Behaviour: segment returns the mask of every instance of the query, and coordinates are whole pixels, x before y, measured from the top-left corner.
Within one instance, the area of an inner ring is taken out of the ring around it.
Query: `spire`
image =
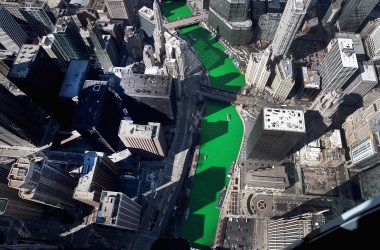
[[[156,32],[162,33],[163,29],[163,22],[162,15],[159,4],[157,0],[154,0],[153,7],[154,14],[155,28],[158,31]]]

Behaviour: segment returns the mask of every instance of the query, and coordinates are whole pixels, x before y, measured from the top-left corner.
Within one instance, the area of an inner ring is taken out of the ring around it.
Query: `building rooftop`
[[[262,112],[264,116],[264,129],[268,130],[289,131],[305,133],[305,124],[304,115],[303,111],[299,110],[286,109],[274,108],[264,108]]]
[[[62,33],[66,32],[67,26],[68,28],[69,23],[71,20],[72,19],[71,16],[63,16],[65,17],[61,17],[57,19],[55,27],[56,27],[55,33],[56,32],[62,32]]]
[[[8,76],[11,77],[20,78],[24,78],[28,75],[30,68],[30,66],[35,59],[36,56],[40,48],[40,46],[38,45],[34,45],[24,44],[21,48],[14,63],[13,64]]]
[[[139,13],[139,14],[149,20],[153,20],[154,18],[154,14],[153,10],[145,6],[144,6],[138,11]]]
[[[90,65],[90,61],[88,60],[71,60],[68,68],[66,72],[65,77],[63,81],[62,86],[60,90],[59,97],[64,98],[72,98],[78,95],[81,88],[86,78]]]
[[[293,6],[292,6],[293,11],[299,14],[305,14],[307,10],[306,7],[306,2],[309,0],[293,0],[292,3],[293,1]]]
[[[257,188],[272,188],[283,189],[283,190],[289,186],[288,176],[285,171],[285,166],[279,165],[271,168],[259,169],[252,171],[252,170],[244,172],[241,176],[242,180],[241,184],[243,189],[247,185],[256,187]]]
[[[147,138],[153,138],[157,136],[157,131],[159,128],[160,124],[158,123],[149,123],[148,125],[144,125],[134,124],[130,121],[122,120],[120,124],[119,131],[118,135],[129,136]]]
[[[378,82],[378,78],[377,78],[375,66],[374,67],[373,63],[367,62],[359,62],[359,67],[360,75],[363,81],[372,82]]]
[[[172,84],[172,77],[165,75],[154,75],[132,74],[127,74],[122,77],[120,85],[124,90],[125,94],[132,96],[170,96]]]
[[[20,8],[28,7],[29,8],[40,8],[44,7],[46,7],[44,6],[48,4],[44,1],[34,0],[26,0],[28,1],[23,1],[20,6]]]
[[[307,88],[320,89],[320,76],[319,76],[317,71],[315,70],[308,70],[308,68],[306,67],[302,67],[302,71],[303,81],[304,87]]]
[[[293,76],[293,71],[292,60],[288,58],[280,60],[280,61],[279,65],[283,74],[283,78],[292,78]]]
[[[337,39],[337,40],[339,48],[343,67],[352,68],[358,68],[358,62],[356,56],[355,50],[354,48],[352,39],[340,38]]]
[[[89,128],[97,125],[100,118],[100,112],[102,112],[105,100],[108,93],[108,85],[107,81],[86,80],[79,96],[79,103],[77,109],[75,117],[74,127],[78,128],[79,127]]]
[[[227,222],[225,234],[225,238],[223,244],[223,248],[228,249],[249,249],[253,244],[253,239],[252,235],[254,234],[254,220],[249,218],[234,218],[230,217]]]
[[[73,196],[73,198],[77,199],[78,198],[82,198],[93,199],[93,193],[91,189],[94,176],[95,169],[97,165],[98,159],[98,157],[103,157],[103,153],[101,153],[92,151],[90,152],[86,152],[83,159],[83,165],[81,168],[80,178],[79,179],[78,184],[75,189]]]

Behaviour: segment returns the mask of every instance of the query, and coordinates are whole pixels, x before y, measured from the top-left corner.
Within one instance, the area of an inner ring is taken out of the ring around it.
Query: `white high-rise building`
[[[153,34],[154,43],[155,55],[156,58],[161,64],[162,60],[162,56],[165,52],[165,40],[163,26],[163,21],[161,12],[159,4],[157,0],[154,0],[153,7],[155,28]]]
[[[364,46],[366,50],[367,54],[370,59],[375,61],[380,60],[380,18],[378,18],[373,21],[369,22],[363,30],[364,31],[365,30],[369,32],[364,32],[367,34],[363,34],[363,32],[362,31],[362,36],[364,40]]]
[[[263,91],[267,83],[268,79],[270,75],[270,69],[268,69],[268,64],[271,53],[271,52],[270,48],[268,48],[262,53],[251,53],[250,57],[246,71],[246,84],[251,86],[256,89],[260,91]]]
[[[281,101],[285,101],[287,98],[295,83],[294,79],[294,75],[292,63],[291,59],[287,58],[288,59],[283,59],[277,64],[275,69],[276,75],[272,84],[273,94],[273,96]]]
[[[279,25],[277,29],[276,34],[272,43],[273,55],[275,57],[281,56],[286,54],[289,50],[294,38],[300,27],[303,21],[305,15],[310,5],[311,0],[288,0],[283,14]]]
[[[325,57],[320,64],[318,70],[321,76],[322,82],[322,91],[325,93],[335,89],[342,88],[352,76],[359,68],[355,50],[352,39],[342,38],[333,38],[327,48],[328,51]]]
[[[342,12],[339,18],[338,17],[337,25],[340,31],[355,32],[357,31],[359,27],[367,17],[375,6],[379,3],[379,0],[347,0],[344,4]]]
[[[28,37],[27,35],[21,27],[7,10],[4,6],[0,5],[0,45],[6,49],[7,50],[14,51],[18,52],[21,47],[26,41]]]

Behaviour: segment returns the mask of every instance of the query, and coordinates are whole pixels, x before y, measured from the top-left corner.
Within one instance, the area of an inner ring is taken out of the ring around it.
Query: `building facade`
[[[224,0],[210,0],[209,15],[208,22],[212,31],[218,36],[222,37],[226,43],[231,44],[246,44],[250,42],[252,37],[252,21],[247,18],[248,11],[249,1],[245,0],[238,1]]]
[[[28,37],[27,35],[21,27],[16,21],[13,17],[4,6],[0,5],[0,46],[7,50],[14,51],[18,52],[22,45],[27,41]]]
[[[127,148],[135,149],[139,155],[150,158],[155,157],[165,157],[167,153],[167,148],[165,139],[163,131],[161,127],[160,123],[155,123],[149,122],[148,125],[144,125],[134,124],[129,121],[122,120],[120,124],[119,130],[118,134],[121,140]]]
[[[155,26],[154,18],[154,14],[153,10],[145,6],[144,6],[138,11],[141,27],[141,29],[143,29],[147,35],[148,37],[152,37]]]
[[[273,56],[278,57],[287,54],[294,39],[296,34],[299,30],[302,24],[305,15],[310,5],[311,0],[291,0],[287,2],[287,3],[272,43]]]
[[[272,160],[277,161],[282,160],[291,149],[304,135],[306,131],[304,115],[303,111],[297,110],[270,108],[263,108],[259,116],[247,141],[247,157],[251,159],[264,160]]]
[[[377,0],[348,0],[344,3],[342,12],[339,18],[338,17],[337,25],[340,31],[355,32],[357,31],[359,27],[367,17],[375,6],[380,2]]]
[[[31,159],[20,158],[13,164],[8,176],[8,186],[19,190],[19,195],[21,198],[51,206],[64,209],[74,209],[76,206],[76,202],[71,198],[76,184],[76,180],[69,176],[69,175],[50,165],[47,160],[41,157],[35,157]]]
[[[140,223],[141,206],[124,194],[120,192],[116,192],[102,191],[101,197],[97,216],[96,221],[97,224],[114,227],[121,229],[126,229],[134,231],[138,231]]]
[[[363,30],[361,34],[364,40],[364,44],[368,57],[372,60],[376,61],[380,60],[380,18],[378,18],[373,21],[370,21]]]
[[[273,81],[272,85],[273,93],[273,97],[279,100],[280,101],[285,101],[287,98],[294,85],[295,81],[294,80],[294,73],[293,71],[292,60],[288,58],[286,59],[282,59],[276,66],[275,71],[276,75]]]
[[[119,169],[104,153],[91,151],[85,152],[79,180],[73,194],[74,199],[82,202],[94,207],[98,207],[99,203],[100,203],[102,191],[116,191],[119,186],[118,180],[119,174]]]
[[[282,14],[280,13],[269,13],[261,15],[260,16],[257,27],[257,40],[260,40],[271,41],[274,39],[276,32],[281,20]]]
[[[252,53],[249,60],[245,75],[246,75],[246,84],[251,86],[254,88],[260,90],[258,91],[263,91],[268,81],[271,72],[268,65],[269,60],[271,53],[271,52],[270,48],[268,48],[262,53]]]
[[[134,15],[135,13],[133,2],[132,0],[106,0],[105,2],[106,8],[107,6],[107,11],[111,19],[127,19],[130,25],[134,25],[135,23],[135,19]]]

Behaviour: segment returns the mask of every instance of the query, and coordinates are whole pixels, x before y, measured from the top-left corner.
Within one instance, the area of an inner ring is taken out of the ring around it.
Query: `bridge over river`
[[[172,29],[176,29],[191,25],[199,23],[203,20],[207,20],[208,16],[208,14],[200,14],[202,15],[198,15],[185,18],[179,19],[175,21],[164,23],[164,27],[169,30]]]

